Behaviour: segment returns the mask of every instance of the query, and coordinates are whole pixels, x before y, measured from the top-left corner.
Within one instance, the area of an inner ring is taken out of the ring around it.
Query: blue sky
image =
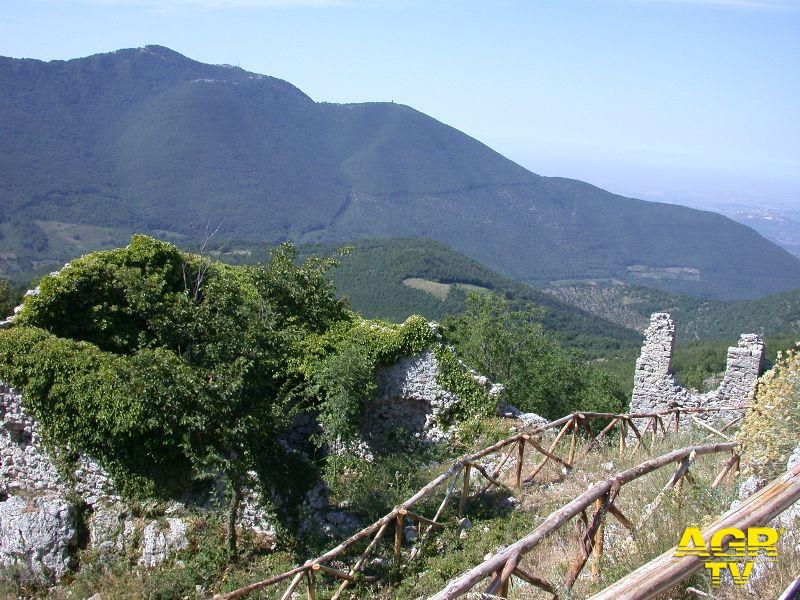
[[[289,80],[317,100],[340,102],[390,100],[410,105],[464,131],[539,174],[576,177],[627,194],[699,204],[722,199],[747,200],[752,203],[800,205],[800,0],[499,0],[492,2],[445,0],[0,0],[0,55],[60,60],[126,47],[162,44],[203,62],[228,63]]]

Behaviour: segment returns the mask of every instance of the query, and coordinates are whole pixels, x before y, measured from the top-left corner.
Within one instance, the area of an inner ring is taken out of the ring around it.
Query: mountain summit
[[[579,181],[536,176],[478,141],[407,106],[391,103],[337,104],[317,102],[287,82],[227,65],[205,65],[159,45],[63,61],[0,58],[0,234],[0,254],[8,259],[25,255],[25,230],[32,223],[51,236],[74,224],[117,231],[156,231],[184,235],[196,224],[221,223],[223,237],[259,241],[339,242],[367,237],[429,237],[450,245],[512,277],[529,282],[615,278],[679,292],[723,298],[749,298],[800,287],[800,261],[750,229],[718,214],[622,197]],[[47,257],[46,242],[29,251],[33,265]]]

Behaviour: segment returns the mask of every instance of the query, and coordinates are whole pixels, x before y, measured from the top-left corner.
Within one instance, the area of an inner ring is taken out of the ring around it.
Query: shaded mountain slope
[[[489,290],[507,297],[516,305],[535,304],[545,309],[543,316],[543,326],[565,343],[588,351],[640,346],[642,337],[637,332],[585,311],[540,290],[502,276],[484,265],[436,241],[421,239],[393,239],[389,240],[359,240],[352,243],[353,251],[340,258],[340,266],[330,272],[340,294],[349,298],[353,308],[369,318],[379,318],[401,322],[414,313],[433,320],[442,320],[446,315],[460,312],[464,309],[467,292]],[[222,249],[215,251],[216,257],[231,263],[265,262],[272,247],[266,244],[234,243],[223,245]],[[298,248],[299,257],[334,254],[339,246],[328,244],[308,244]],[[428,291],[407,285],[410,278],[445,284],[446,296],[441,298]]]
[[[228,66],[202,64],[158,45],[65,61],[42,61],[0,58],[0,228],[8,240],[0,248],[9,269],[33,269],[54,257],[47,234],[30,248],[23,243],[43,227],[32,222],[87,225],[126,231],[189,233],[197,224],[221,223],[224,237],[261,241],[336,242],[367,237],[429,237],[447,244],[507,275],[526,282],[612,277],[680,292],[723,298],[747,298],[800,287],[800,261],[743,225],[712,213],[624,198],[578,181],[536,176],[470,137],[411,108],[391,103],[335,104],[315,102],[289,83]]]
[[[664,311],[671,313],[681,341],[734,340],[742,333],[755,332],[763,336],[795,335],[800,337],[800,289],[773,295],[754,300],[722,301],[695,298],[627,284],[605,285],[580,285],[550,287],[547,291],[560,299],[622,326],[644,331],[653,312]]]

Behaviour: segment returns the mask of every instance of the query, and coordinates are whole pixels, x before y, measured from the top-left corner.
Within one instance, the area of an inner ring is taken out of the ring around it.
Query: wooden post
[[[740,456],[737,452],[733,467],[728,474],[728,488],[734,485],[735,480],[739,473],[740,469]]]
[[[609,587],[593,596],[591,600],[609,600],[654,598],[672,589],[682,581],[705,568],[705,557],[687,556],[678,559],[674,558],[677,548],[671,548],[656,558],[620,579]],[[738,506],[722,515],[701,532],[702,538],[706,544],[716,532],[729,528],[744,530],[753,527],[764,526],[800,499],[800,467],[795,467],[755,494],[749,497]],[[506,554],[499,552],[496,557],[501,560]],[[507,552],[519,551],[512,547]]]
[[[306,571],[307,581],[307,600],[315,600],[316,595],[315,592],[315,570],[311,569]]]
[[[370,556],[374,548],[380,540],[389,526],[389,522],[388,521],[383,524],[367,547],[353,567],[350,570],[349,575],[354,577],[368,559]],[[342,582],[336,592],[331,598],[331,600],[337,600],[349,585],[349,580],[345,579]]]
[[[630,420],[630,423],[634,432],[637,436],[638,439],[633,451],[635,453],[641,445],[647,447],[643,436],[647,435],[648,430],[654,421],[654,417],[650,417],[641,433],[637,429],[634,424],[632,420]]]
[[[396,519],[396,525],[394,547],[394,551],[395,557],[399,560],[401,556],[402,545],[403,539],[403,527],[405,514],[406,510],[402,509],[398,513]]]
[[[620,423],[620,430],[619,451],[619,455],[621,458],[624,454],[626,448],[627,426],[627,421],[621,418]]]
[[[680,496],[682,492],[682,488],[685,480],[688,474],[688,468],[677,482],[674,487],[674,492],[676,496]],[[681,465],[680,462],[676,463],[676,464],[679,469]]]
[[[592,577],[593,581],[597,581],[599,579],[601,572],[601,565],[604,543],[604,532],[605,522],[603,518],[595,534],[592,558]],[[595,508],[596,512],[601,512],[603,501],[600,497],[595,501]]]
[[[513,572],[514,575],[533,586],[543,590],[553,595],[554,600],[557,600],[558,596],[557,589],[549,582],[541,578],[534,576],[519,568],[516,568]]]
[[[498,596],[503,599],[507,599],[509,590],[510,576],[509,578],[504,580],[501,586]]]
[[[579,426],[578,421],[578,417],[576,417],[573,423],[573,425],[567,462],[571,469],[573,465],[575,456],[575,452],[577,443],[577,433]]]
[[[608,508],[608,512],[614,516],[628,531],[631,538],[635,538],[635,527],[627,517],[613,504],[609,504]]]
[[[298,572],[292,580],[289,586],[284,593],[281,598],[281,600],[289,600],[292,596],[295,590],[299,585],[303,578],[305,578],[305,570],[301,570],[303,571]]]
[[[676,409],[674,416],[675,417],[674,421],[674,430],[675,434],[679,434],[680,422],[680,410]]]
[[[461,495],[459,505],[458,516],[463,518],[467,504],[469,492],[469,487],[471,468],[471,463],[467,463],[463,468]]]
[[[553,453],[558,444],[572,425],[574,417],[565,424],[549,447],[548,453]],[[523,483],[527,483],[532,481],[550,459],[550,456],[545,456],[537,465],[534,469],[531,474],[526,477]]]
[[[668,492],[673,489],[676,485],[684,476],[689,466],[696,459],[696,452],[691,452],[688,457],[685,457],[678,462],[678,468],[668,482],[654,500],[650,504],[646,506],[640,520],[636,526],[636,530],[640,530],[645,522],[649,519],[662,502]]]
[[[719,452],[728,452],[735,448],[735,443],[716,444],[686,447],[646,461],[606,479],[595,483],[579,496],[546,517],[539,526],[520,539],[494,554],[487,560],[448,582],[445,587],[427,600],[449,600],[462,596],[477,584],[504,567],[512,558],[527,554],[546,537],[577,515],[598,498],[609,494],[610,498],[608,504],[612,504],[614,488],[624,485],[655,470],[689,455],[693,452],[698,456]],[[800,466],[796,469],[800,474]]]
[[[594,447],[599,445],[599,444],[610,430],[616,425],[620,418],[613,418],[599,434],[591,439],[591,440],[587,445],[584,451],[581,455],[581,458],[586,457],[592,449]]]
[[[737,459],[737,453],[734,451],[728,461],[726,461],[721,470],[717,476],[714,480],[711,486],[712,489],[717,487],[723,480],[728,473],[733,467]]]
[[[521,488],[521,478],[524,458],[525,444],[525,439],[521,438],[518,443],[517,448],[517,453],[515,469],[515,485],[517,488]]]

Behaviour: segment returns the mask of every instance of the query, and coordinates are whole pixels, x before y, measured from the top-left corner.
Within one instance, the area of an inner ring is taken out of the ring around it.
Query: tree
[[[544,332],[541,323],[542,309],[530,304],[521,310],[513,310],[508,300],[494,293],[474,294],[468,294],[465,312],[445,320],[445,336],[452,342],[467,364],[494,381],[505,384],[508,401],[522,410],[535,412],[549,418],[555,418],[576,409],[590,410],[594,407],[618,410],[624,407],[626,397],[614,380],[587,366],[580,356],[562,348]]]
[[[20,304],[22,298],[22,294],[15,286],[5,279],[0,278],[0,320],[5,317],[12,315],[15,307]]]

